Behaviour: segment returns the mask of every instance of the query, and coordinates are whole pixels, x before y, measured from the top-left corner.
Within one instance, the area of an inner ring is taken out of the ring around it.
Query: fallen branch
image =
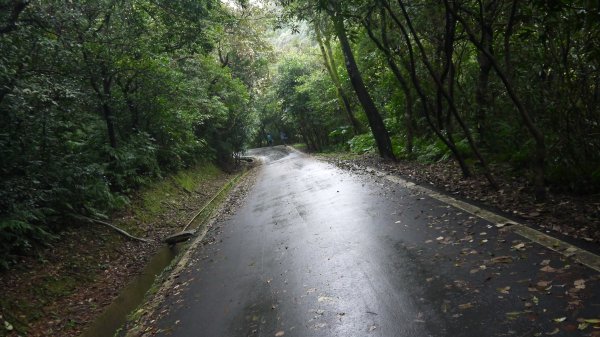
[[[94,219],[79,215],[71,215],[74,217],[80,219],[85,220],[89,222],[103,225],[112,229],[122,235],[132,240],[149,243],[150,242],[152,242],[152,240],[137,237],[130,234],[124,230],[112,224],[102,220]]]

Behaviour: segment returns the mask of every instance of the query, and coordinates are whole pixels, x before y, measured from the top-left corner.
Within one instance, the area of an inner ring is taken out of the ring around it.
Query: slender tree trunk
[[[497,189],[498,187],[485,160],[481,154],[473,139],[469,129],[464,122],[458,113],[453,98],[449,95],[440,79],[437,75],[428,59],[424,48],[411,22],[410,17],[402,0],[397,0],[407,24],[408,27],[422,56],[422,60],[428,70],[436,85],[448,103],[450,111],[462,129],[471,149],[482,167],[484,174],[491,186]],[[456,21],[455,14],[446,9],[446,20]],[[444,2],[447,8],[449,3],[445,0]],[[453,43],[453,41],[449,41],[449,43]],[[448,36],[449,39],[452,36]]]
[[[510,40],[512,36],[513,32],[513,27],[514,27],[517,9],[517,4],[519,0],[512,0],[511,8],[504,36],[504,51],[503,49],[504,55],[504,72],[507,79],[512,80],[513,74],[513,70],[511,58]]]
[[[479,72],[475,95],[476,104],[477,104],[476,116],[478,139],[480,144],[485,144],[487,126],[486,125],[486,121],[490,106],[489,87],[489,76],[492,68],[490,60],[483,52],[479,51],[477,55],[477,59],[479,67]],[[493,29],[489,20],[489,6],[487,6],[482,10],[481,21],[481,41],[482,47],[486,49],[489,54],[493,54]]]
[[[0,25],[0,35],[3,35],[15,30],[19,27],[18,25],[19,17],[26,8],[29,5],[30,1],[24,0],[12,1],[12,7],[10,10],[10,12],[5,14],[7,17],[5,21],[1,27]],[[3,11],[9,5],[4,5]]]
[[[403,91],[405,98],[405,110],[403,114],[398,111],[398,120],[401,120],[400,116],[403,115],[407,134],[406,137],[406,151],[408,155],[412,154],[413,150],[414,129],[413,128],[413,100],[410,88],[406,79],[400,70],[394,59],[389,43],[387,35],[387,23],[385,19],[385,9],[382,7],[380,11],[381,21],[381,42],[375,35],[372,28],[371,13],[367,16],[367,19],[363,22],[369,36],[379,50],[383,52],[386,57],[387,63]]]
[[[117,81],[122,93],[124,98],[130,114],[131,128],[135,133],[139,128],[139,111],[137,106],[131,96],[137,89],[136,85],[134,84],[133,80],[135,79],[131,78],[124,84],[119,81]]]
[[[355,60],[346,32],[342,16],[339,10],[335,13],[331,14],[333,20],[336,33],[341,45],[346,62],[346,67],[352,84],[359,100],[367,116],[371,130],[377,145],[379,153],[382,158],[395,160],[389,135],[380,114],[365,85]]]
[[[331,50],[330,42],[328,38],[324,39],[323,38],[319,25],[315,20],[314,27],[318,43],[324,62],[324,64],[335,86],[341,108],[346,112],[346,116],[352,128],[355,135],[361,132],[360,122],[356,118],[353,113],[349,98],[342,86],[333,57],[331,52],[328,53],[327,50]]]
[[[111,84],[112,82],[110,78],[103,78],[103,96],[104,98],[102,102],[102,107],[103,113],[107,127],[108,135],[111,148],[117,148],[117,142],[114,121],[114,116],[111,108],[109,104],[109,100],[111,93]]]
[[[409,62],[405,67],[409,73],[411,81],[419,97],[421,103],[423,116],[424,116],[427,123],[435,134],[450,150],[458,163],[464,177],[471,177],[471,172],[463,157],[458,150],[452,138],[448,138],[437,128],[430,115],[429,101],[416,73],[416,63],[415,54],[413,49],[412,42],[405,27],[395,15],[390,7],[388,2],[384,0],[382,3],[398,28],[399,28],[405,41],[408,52]]]
[[[101,89],[96,82],[96,79],[90,75],[90,82],[100,101],[103,116],[105,123],[107,127],[107,132],[110,146],[113,148],[117,148],[117,143],[115,127],[114,122],[114,116],[109,102],[111,94],[112,77],[107,75],[105,71],[102,71],[102,77],[101,81],[102,85]]]
[[[445,0],[448,9],[453,11],[453,14],[461,24],[473,44],[488,57],[496,73],[504,85],[507,92],[512,101],[522,118],[525,125],[535,142],[535,148],[534,157],[532,161],[534,174],[534,192],[537,200],[541,202],[545,200],[546,196],[545,181],[545,172],[546,150],[545,140],[543,135],[535,124],[529,112],[522,102],[511,81],[502,69],[493,55],[482,46],[464,19],[457,15],[456,10],[447,4],[447,0]],[[506,60],[509,65],[511,60]]]

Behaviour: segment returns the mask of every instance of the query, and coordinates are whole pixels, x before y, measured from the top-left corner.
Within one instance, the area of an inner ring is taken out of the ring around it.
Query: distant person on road
[[[273,139],[271,134],[269,132],[267,135],[267,142],[269,146],[272,146],[273,144]]]
[[[280,132],[280,137],[281,141],[284,146],[287,146],[286,139],[287,141],[287,136],[285,132],[283,131]]]

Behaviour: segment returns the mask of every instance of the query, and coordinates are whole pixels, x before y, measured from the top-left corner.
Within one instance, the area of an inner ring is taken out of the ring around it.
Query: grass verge
[[[59,238],[37,256],[22,257],[16,267],[0,275],[0,288],[2,292],[0,299],[0,336],[78,336],[93,319],[108,305],[135,274],[141,270],[149,258],[161,245],[160,240],[170,233],[179,230],[193,212],[214,195],[231,177],[212,165],[205,165],[192,168],[148,185],[135,195],[130,206],[112,217],[111,222],[138,236],[154,239],[154,243],[147,244],[129,241],[104,227],[87,224],[71,226],[60,234]]]

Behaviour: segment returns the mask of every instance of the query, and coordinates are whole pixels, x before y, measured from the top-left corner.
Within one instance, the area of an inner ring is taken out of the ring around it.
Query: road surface
[[[178,286],[157,311],[161,313],[154,326],[158,336],[200,336],[215,337],[238,336],[415,336],[598,336],[600,321],[600,291],[598,273],[521,237],[415,191],[410,191],[381,178],[357,175],[282,147],[251,150],[251,155],[261,157],[265,163],[259,168],[256,184],[235,214],[211,230],[205,244],[195,251],[188,267],[178,278]]]

